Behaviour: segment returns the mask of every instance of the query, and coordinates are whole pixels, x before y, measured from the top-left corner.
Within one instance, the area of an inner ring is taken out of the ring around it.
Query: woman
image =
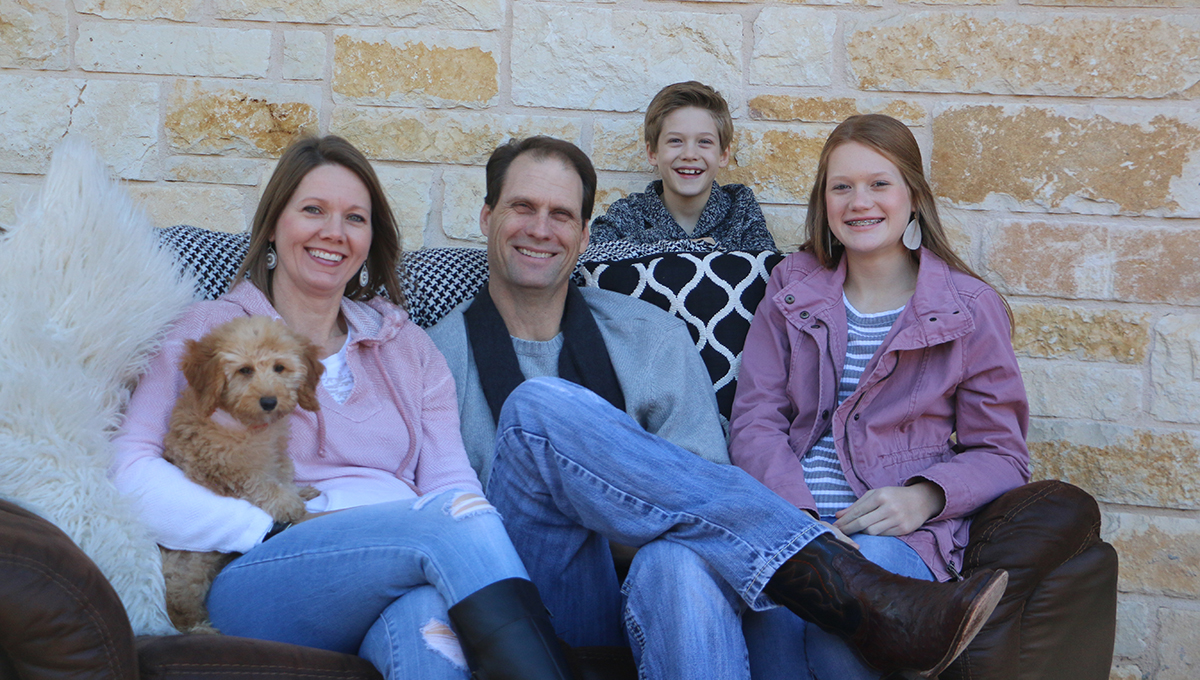
[[[832,132],[822,151],[807,214],[808,242],[776,267],[748,334],[732,417],[731,459],[787,500],[831,526],[844,542],[889,571],[914,578],[946,580],[959,578],[972,513],[1001,494],[1028,481],[1027,401],[1010,339],[1011,320],[1004,300],[950,250],[913,134],[902,123],[880,114],[850,117]],[[752,654],[756,678],[808,669],[815,678],[878,678],[840,640],[791,616],[747,616],[748,643],[771,648],[771,653]]]
[[[366,158],[345,140],[332,136],[299,140],[283,154],[254,215],[250,248],[232,290],[217,301],[196,303],[178,323],[131,399],[124,432],[119,436],[113,478],[122,492],[136,499],[141,515],[161,544],[174,549],[244,553],[216,578],[207,601],[213,624],[224,632],[361,654],[387,677],[462,678],[468,673],[462,658],[480,677],[566,678],[568,673],[540,600],[467,460],[460,435],[453,380],[440,353],[399,307],[375,294],[383,288],[394,301],[402,299],[395,271],[400,251],[397,231],[382,188]],[[184,380],[177,367],[183,343],[230,319],[248,314],[277,317],[320,347],[326,369],[318,395],[320,411],[293,413],[289,451],[295,462],[297,484],[314,486],[322,493],[307,504],[310,513],[330,513],[291,527],[274,524],[270,515],[242,500],[218,496],[192,483],[160,456],[169,416]],[[447,625],[446,606],[459,640]]]

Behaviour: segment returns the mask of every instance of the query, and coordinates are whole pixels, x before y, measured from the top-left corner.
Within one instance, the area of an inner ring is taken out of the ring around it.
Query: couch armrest
[[[1117,562],[1115,552],[1099,538],[1101,516],[1096,502],[1087,492],[1064,482],[1051,480],[1028,484],[1006,493],[983,509],[972,521],[970,542],[965,553],[964,575],[982,568],[1006,569],[1009,574],[1009,586],[991,618],[965,652],[940,676],[944,680],[991,678],[1010,680],[1053,677],[1106,678],[1111,660],[1115,620]],[[1069,640],[1057,635],[1038,640],[1034,632],[1048,628],[1075,631]],[[1066,676],[1043,675],[1045,668],[1060,668],[1063,659],[1072,659],[1071,672]],[[1101,677],[1083,669],[1102,668]]]
[[[49,522],[9,502],[0,500],[0,648],[22,680],[46,680],[69,677],[73,680],[136,680],[137,662],[132,629],[120,599],[97,567],[62,531]]]

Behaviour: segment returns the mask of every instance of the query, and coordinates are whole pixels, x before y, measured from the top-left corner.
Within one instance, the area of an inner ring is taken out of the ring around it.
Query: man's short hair
[[[512,139],[497,148],[490,157],[486,166],[486,187],[485,204],[492,209],[496,208],[509,167],[515,159],[523,154],[528,153],[536,159],[557,158],[576,171],[582,181],[583,189],[583,199],[580,216],[585,226],[589,221],[593,210],[597,183],[597,176],[592,163],[586,154],[572,143],[547,136],[538,135],[519,140]]]
[[[713,118],[718,134],[721,151],[729,150],[733,134],[733,123],[727,102],[715,89],[696,81],[687,81],[666,86],[655,95],[646,112],[644,120],[644,134],[646,143],[652,148],[656,147],[661,133],[664,119],[675,110],[688,107],[695,107],[708,111]]]

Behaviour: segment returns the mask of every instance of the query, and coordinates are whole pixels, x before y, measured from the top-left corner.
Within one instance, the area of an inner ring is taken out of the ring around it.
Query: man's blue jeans
[[[303,522],[264,542],[227,566],[215,580],[207,600],[212,623],[226,634],[280,641],[355,654],[372,662],[386,678],[464,679],[468,676],[458,644],[448,625],[447,608],[485,586],[504,578],[528,577],[494,508],[476,493],[449,491],[417,499],[351,508]]]
[[[488,496],[505,517],[505,525],[553,617],[557,634],[571,645],[621,645],[622,602],[608,540],[641,548],[624,589],[629,636],[643,677],[748,678],[748,658],[738,615],[742,607],[763,611],[775,605],[761,592],[780,564],[827,529],[738,468],[714,464],[647,432],[632,419],[586,389],[560,379],[542,378],[524,382],[511,394],[501,413]]]

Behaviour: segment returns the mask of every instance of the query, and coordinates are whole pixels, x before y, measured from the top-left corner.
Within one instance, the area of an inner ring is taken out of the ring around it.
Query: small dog
[[[313,487],[296,488],[294,466],[288,454],[288,416],[297,406],[310,411],[319,410],[316,391],[323,368],[315,345],[281,323],[262,316],[237,318],[216,328],[198,341],[188,340],[180,366],[189,385],[176,402],[164,444],[164,458],[181,469],[189,479],[221,495],[245,499],[263,509],[280,522],[296,522],[306,517],[305,501],[319,495]],[[168,615],[180,632],[216,633],[208,618],[205,600],[214,577],[238,554],[181,551],[162,548]]]

